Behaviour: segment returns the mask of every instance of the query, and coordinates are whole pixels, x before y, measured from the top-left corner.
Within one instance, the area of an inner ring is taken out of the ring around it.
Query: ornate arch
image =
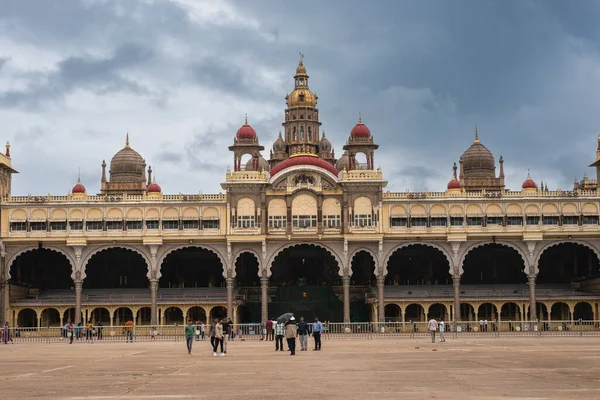
[[[584,240],[576,240],[568,239],[566,240],[557,240],[549,242],[542,246],[537,253],[535,257],[535,261],[533,266],[536,276],[539,272],[539,263],[544,252],[550,248],[558,246],[562,244],[575,244],[583,246],[593,251],[600,263],[600,252],[595,246],[588,242]]]
[[[354,258],[358,253],[362,251],[366,252],[370,254],[375,264],[375,276],[378,277],[379,275],[379,270],[381,266],[380,265],[378,257],[375,251],[365,247],[360,247],[356,249],[349,255],[348,260],[348,267],[349,275],[353,274],[352,266],[352,262]]]
[[[157,257],[157,262],[156,279],[160,279],[161,275],[162,275],[161,271],[162,265],[167,256],[176,251],[187,248],[196,248],[206,250],[211,252],[215,254],[218,258],[222,265],[223,273],[223,277],[227,278],[227,269],[228,264],[225,257],[218,250],[213,247],[202,244],[187,244],[185,245],[178,245],[168,248],[162,252],[160,256]]]
[[[463,271],[464,273],[463,267],[465,260],[467,256],[471,251],[484,246],[492,244],[495,244],[511,248],[517,252],[522,259],[524,263],[524,273],[529,276],[530,264],[528,260],[527,254],[524,249],[515,244],[508,241],[481,241],[473,244],[466,248],[467,249],[463,252],[458,265],[459,273],[462,277]]]
[[[146,253],[138,248],[133,246],[121,244],[116,245],[110,244],[112,245],[107,245],[101,246],[91,251],[82,259],[81,268],[81,280],[85,279],[86,273],[87,265],[93,256],[103,251],[113,249],[123,249],[132,251],[140,255],[144,260],[146,264],[148,270],[147,275],[148,279],[151,279],[150,273],[151,275],[152,265],[150,259]]]
[[[382,265],[382,276],[386,276],[388,272],[388,264],[390,259],[394,254],[397,251],[403,248],[418,245],[429,247],[438,250],[442,252],[445,257],[448,261],[449,265],[449,271],[450,275],[454,275],[454,265],[452,257],[445,248],[435,243],[429,242],[406,242],[408,243],[403,243],[392,248],[387,254]]]
[[[11,278],[11,269],[14,262],[19,256],[28,252],[33,251],[40,249],[39,247],[37,246],[29,246],[15,252],[6,262],[7,267],[6,272],[7,280]],[[72,279],[75,279],[76,265],[75,261],[69,252],[65,250],[58,247],[52,246],[43,246],[41,249],[48,250],[59,253],[66,257],[71,266],[71,275]]]
[[[292,247],[303,245],[309,245],[321,248],[325,250],[334,257],[335,261],[338,263],[339,273],[342,277],[346,268],[346,267],[341,258],[337,253],[328,246],[321,243],[313,243],[302,242],[298,243],[291,243],[281,246],[272,253],[267,262],[264,269],[264,272],[267,277],[271,277],[272,264],[277,256],[278,256],[285,250]]]
[[[244,253],[249,253],[251,254],[257,259],[258,263],[258,268],[259,276],[261,276],[262,269],[263,265],[262,267],[261,257],[258,252],[252,249],[242,249],[238,251],[237,251],[232,260],[231,277],[234,278],[236,277],[236,264],[239,257]]]

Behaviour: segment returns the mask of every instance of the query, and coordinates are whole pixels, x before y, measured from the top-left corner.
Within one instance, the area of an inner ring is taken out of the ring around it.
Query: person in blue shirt
[[[315,345],[315,349],[314,347],[313,351],[320,351],[321,349],[321,336],[323,329],[322,323],[319,321],[318,317],[315,317],[313,325],[312,334],[314,339]]]

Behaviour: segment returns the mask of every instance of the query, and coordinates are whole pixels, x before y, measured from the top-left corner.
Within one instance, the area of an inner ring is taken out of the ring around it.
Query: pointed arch
[[[429,247],[440,251],[444,256],[447,260],[449,264],[449,272],[452,276],[454,271],[454,263],[452,258],[450,254],[445,248],[435,243],[431,242],[420,241],[418,242],[409,242],[403,243],[394,247],[387,253],[381,266],[382,276],[386,276],[388,272],[388,264],[390,260],[394,253],[403,248],[418,245]]]
[[[340,256],[333,250],[328,246],[321,243],[300,242],[298,243],[292,243],[281,246],[273,252],[265,266],[264,271],[266,277],[270,277],[272,273],[272,265],[276,257],[283,253],[286,249],[298,246],[305,245],[312,246],[326,250],[331,256],[333,256],[338,265],[339,271],[340,276],[343,276],[344,270],[348,268]]]
[[[542,256],[545,251],[553,247],[558,246],[562,244],[574,244],[583,246],[593,251],[596,255],[600,262],[600,250],[590,243],[584,240],[570,240],[557,240],[549,242],[545,244],[540,248],[535,257],[535,261],[533,266],[535,270],[536,276],[539,272],[539,264]]]
[[[222,253],[212,246],[208,246],[203,244],[188,244],[186,245],[176,245],[163,250],[161,254],[157,258],[157,272],[156,279],[160,279],[161,275],[161,269],[162,265],[167,257],[172,253],[179,250],[187,248],[196,248],[208,251],[214,253],[218,258],[221,263],[223,271],[223,277],[227,278],[228,265],[225,258]]]
[[[81,279],[85,279],[87,266],[92,257],[96,254],[106,250],[115,249],[120,249],[129,250],[138,254],[143,258],[146,264],[147,270],[147,275],[148,279],[151,279],[151,266],[150,257],[142,250],[136,247],[128,245],[120,244],[116,245],[112,243],[111,245],[107,245],[96,248],[91,251],[83,258],[81,266]]]
[[[466,248],[467,249],[463,252],[458,265],[459,274],[462,276],[463,272],[464,272],[463,267],[466,258],[471,251],[476,249],[487,245],[494,244],[503,246],[511,248],[517,252],[522,259],[525,267],[524,272],[527,275],[529,275],[530,267],[530,263],[526,253],[524,249],[513,243],[506,241],[481,241],[473,244]]]
[[[37,246],[28,246],[17,251],[7,260],[6,264],[7,276],[7,280],[11,278],[11,269],[12,265],[17,258],[21,255],[33,251],[41,249]],[[53,246],[44,246],[40,248],[43,249],[55,252],[61,254],[66,257],[71,266],[71,278],[75,280],[76,263],[74,259],[70,253],[66,250]]]

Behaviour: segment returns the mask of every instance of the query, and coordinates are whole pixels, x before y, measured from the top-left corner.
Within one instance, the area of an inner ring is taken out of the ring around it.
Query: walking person
[[[273,332],[273,323],[272,318],[266,321],[266,340],[270,341],[273,340],[273,336],[272,338]]]
[[[70,321],[69,322],[67,325],[67,335],[69,338],[69,344],[72,344],[75,334],[75,328],[74,324]]]
[[[432,343],[435,343],[435,334],[438,328],[438,324],[436,320],[433,318],[431,318],[428,323],[428,330],[430,331],[431,335]]]
[[[439,332],[440,340],[441,342],[445,342],[445,336],[444,338],[445,328],[445,324],[443,318],[440,318],[439,327]]]
[[[134,325],[133,321],[129,320],[124,325],[124,329],[126,336],[126,343],[128,342],[133,343],[133,331]]]
[[[283,348],[283,338],[285,334],[285,327],[283,323],[276,323],[275,330],[276,351],[284,351]]]
[[[224,335],[222,322],[221,320],[217,320],[214,331],[213,357],[217,357],[217,349],[220,344],[220,349],[221,351],[220,356],[223,357],[225,356],[223,349],[223,339]]]
[[[312,333],[315,344],[313,351],[320,351],[321,349],[321,335],[323,331],[323,326],[321,322],[319,321],[318,317],[315,317],[312,329]]]
[[[91,340],[93,340],[92,329],[93,331],[93,325],[91,321],[91,320],[86,324],[85,329],[86,337],[86,341]]]
[[[231,326],[228,320],[223,320],[222,323],[223,331],[222,346],[224,351],[222,351],[225,355],[227,352],[227,346],[229,339],[230,332]]]
[[[205,325],[203,321],[201,321],[200,329],[201,331],[201,340],[205,340]]]
[[[298,334],[300,341],[301,352],[302,351],[307,351],[308,342],[309,328],[307,323],[305,322],[303,317],[300,317],[300,319],[298,325]]]
[[[5,324],[2,331],[2,341],[5,345],[6,344],[10,341],[12,345],[14,343],[11,337],[10,331],[10,327],[8,322],[5,322]]]
[[[188,322],[184,330],[185,335],[186,339],[186,343],[189,356],[190,354],[191,356],[192,346],[193,344],[195,331],[191,320],[188,320]]]
[[[97,323],[97,338],[98,340],[102,340],[103,338],[103,325],[101,321]]]
[[[296,343],[296,337],[298,334],[298,326],[295,320],[295,316],[292,316],[289,321],[285,325],[285,335],[290,353],[291,356],[295,355]]]
[[[210,329],[210,342],[212,347],[214,348],[215,344],[215,335],[216,327],[218,320],[215,318],[211,324]]]

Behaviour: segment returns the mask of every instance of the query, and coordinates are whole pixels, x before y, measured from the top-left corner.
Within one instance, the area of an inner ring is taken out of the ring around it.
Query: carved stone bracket
[[[74,253],[74,258],[75,264],[73,270],[72,277],[75,282],[80,281],[80,282],[85,279],[86,275],[84,268],[82,264],[82,256],[83,250],[86,246],[83,244],[78,244],[76,245],[70,245],[73,249]]]
[[[157,256],[160,245],[158,244],[147,244],[150,251],[150,261],[151,265],[149,267],[148,273],[147,275],[149,280],[152,281],[158,280],[160,277],[160,273],[158,263],[158,258]]]
[[[534,279],[538,272],[538,268],[535,264],[535,250],[538,240],[524,240],[524,241],[527,246],[527,255],[529,267],[529,270],[527,275],[530,277],[534,277]]]
[[[460,258],[459,253],[461,246],[462,242],[460,241],[452,241],[451,243],[450,241],[452,251],[453,265],[453,276],[460,277],[461,273]]]

